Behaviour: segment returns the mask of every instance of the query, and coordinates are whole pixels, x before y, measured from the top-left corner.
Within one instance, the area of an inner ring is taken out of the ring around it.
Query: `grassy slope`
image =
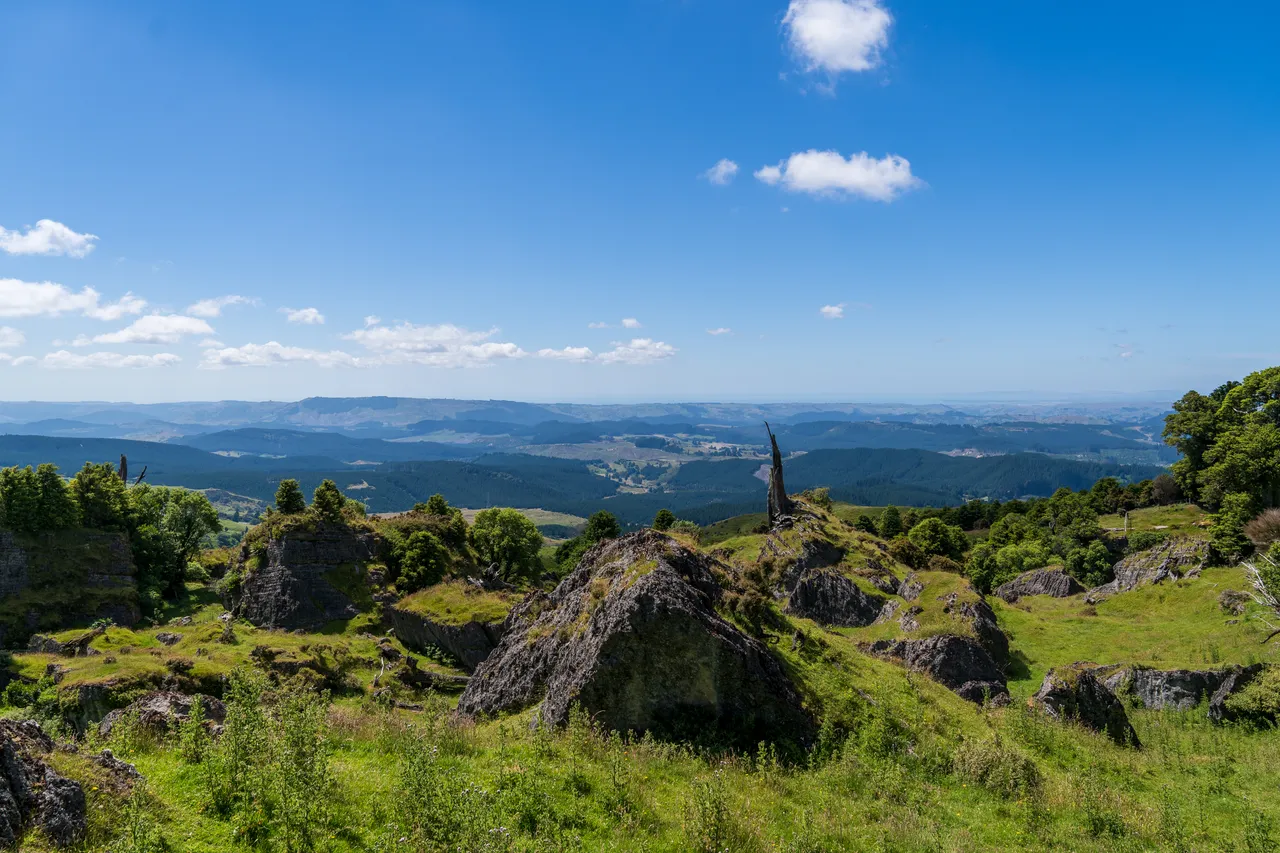
[[[1159,528],[1173,534],[1207,537],[1207,530],[1196,523],[1207,522],[1208,514],[1194,504],[1181,504],[1163,507],[1152,507],[1134,510],[1129,513],[1129,530],[1134,531],[1155,531]],[[1124,531],[1124,514],[1101,515],[1099,522],[1104,530]]]
[[[1145,587],[1113,597],[1094,606],[1086,605],[1081,594],[1064,600],[1041,596],[1023,598],[1012,606],[994,597],[989,600],[1003,629],[1008,633],[1015,656],[1026,669],[1016,669],[1009,688],[1016,694],[1033,693],[1049,668],[1087,659],[1099,663],[1139,663],[1161,668],[1208,668],[1228,663],[1280,662],[1280,644],[1259,645],[1269,631],[1260,620],[1261,610],[1251,603],[1243,618],[1224,613],[1216,601],[1225,589],[1247,589],[1242,569],[1236,568],[1207,569],[1199,579]]]
[[[399,770],[414,731],[442,755],[439,780],[490,839],[511,836],[510,850],[699,851],[698,831],[719,827],[717,850],[755,851],[1238,850],[1280,819],[1280,740],[1271,733],[1211,726],[1201,710],[1183,713],[1130,711],[1144,749],[1120,749],[1099,735],[1048,720],[1017,702],[1005,709],[981,710],[926,679],[860,653],[856,645],[893,626],[829,632],[806,620],[787,620],[764,638],[800,686],[807,705],[850,738],[792,768],[736,755],[703,755],[693,748],[611,738],[580,721],[561,732],[540,735],[529,727],[530,713],[476,725],[441,717],[451,699],[429,700],[427,713],[377,710],[356,692],[337,699],[329,715],[335,785],[328,797],[333,828],[324,848],[333,851],[418,850],[393,823],[408,805],[398,788]],[[1089,612],[1081,598],[991,602],[1025,667],[1010,685],[1018,697],[1034,690],[1047,667],[1081,659],[1146,662],[1166,666],[1275,660],[1275,649],[1260,646],[1256,618],[1229,625],[1215,602],[1222,589],[1242,587],[1239,569],[1213,569],[1199,579],[1117,595]],[[62,659],[68,688],[132,671],[162,672],[168,656],[188,657],[211,672],[244,662],[256,643],[303,655],[315,643],[346,646],[357,662],[350,673],[363,686],[373,677],[373,641],[360,636],[371,625],[351,623],[340,636],[302,636],[235,626],[240,641],[229,648],[210,642],[221,607],[197,598],[192,606],[195,621],[177,647],[163,648],[148,631],[112,630],[94,644],[117,658]],[[136,745],[124,752],[147,777],[156,801],[150,812],[173,848],[200,853],[237,849],[230,822],[211,812],[200,768],[182,765],[175,749]],[[974,755],[1032,761],[1043,783],[1035,793],[1004,788],[964,769]],[[117,799],[90,790],[94,850],[123,849],[106,841],[123,828]],[[828,524],[826,531],[848,547],[850,576],[880,553],[873,538]],[[936,598],[963,582],[955,575],[924,573],[922,631],[934,626]],[[750,533],[722,541],[717,550],[731,562],[746,566],[759,552],[766,537]],[[87,781],[94,773],[79,755],[57,755],[59,768]],[[51,657],[18,654],[22,674],[37,678]],[[418,595],[425,601],[467,595],[447,585]],[[37,839],[21,846],[24,851],[46,850]]]
[[[487,622],[501,622],[519,599],[518,595],[494,591],[484,591],[465,581],[451,580],[426,588],[401,599],[397,606],[401,609],[429,617],[442,624],[459,625],[472,621]]]

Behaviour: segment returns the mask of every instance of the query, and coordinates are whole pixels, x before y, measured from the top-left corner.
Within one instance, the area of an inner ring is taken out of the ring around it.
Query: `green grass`
[[[502,621],[521,596],[510,593],[482,590],[464,580],[450,580],[419,591],[401,600],[396,606],[400,609],[426,616],[441,624],[459,625],[474,621],[489,623]]]
[[[1247,589],[1241,568],[1206,569],[1200,578],[1142,587],[1110,598],[1094,606],[1086,604],[1082,595],[1061,599],[1044,596],[1026,597],[1011,605],[993,597],[990,602],[1021,666],[1016,666],[1009,688],[1016,694],[1034,693],[1049,668],[1079,661],[1146,664],[1158,668],[1209,668],[1225,664],[1280,663],[1280,644],[1260,645],[1269,631],[1261,619],[1260,607],[1251,603],[1243,617],[1223,613],[1216,600],[1225,589]]]
[[[1181,504],[1161,507],[1152,507],[1134,510],[1129,513],[1129,531],[1149,531],[1164,530],[1171,533],[1201,537],[1207,537],[1207,529],[1196,523],[1208,521],[1208,513],[1193,504]],[[1112,514],[1099,517],[1099,523],[1105,530],[1123,532],[1125,524],[1123,514]]]

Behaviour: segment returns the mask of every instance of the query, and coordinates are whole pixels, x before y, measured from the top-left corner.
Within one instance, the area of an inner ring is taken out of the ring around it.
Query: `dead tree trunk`
[[[771,443],[772,457],[772,466],[769,474],[768,485],[768,516],[770,524],[776,524],[782,517],[791,514],[791,504],[787,495],[783,479],[782,457],[775,437],[767,422],[765,422]]]
[[[125,454],[121,454],[119,466],[119,476],[122,482],[127,486],[128,484],[128,471],[127,458]]]

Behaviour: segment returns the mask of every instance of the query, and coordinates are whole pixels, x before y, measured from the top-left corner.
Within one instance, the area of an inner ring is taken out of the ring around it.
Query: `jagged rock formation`
[[[1217,723],[1245,720],[1260,723],[1276,723],[1274,717],[1265,714],[1258,718],[1251,719],[1231,708],[1227,703],[1230,698],[1247,687],[1266,670],[1265,664],[1252,664],[1254,665],[1232,667],[1213,694],[1209,702],[1208,715],[1209,719]]]
[[[789,594],[785,608],[786,612],[830,626],[847,627],[857,627],[871,624],[876,620],[887,601],[885,597],[865,592],[856,583],[837,571],[826,569],[808,569],[801,576]]]
[[[963,698],[980,704],[987,700],[999,704],[1008,701],[1008,691],[1004,675],[986,649],[972,638],[952,634],[933,636],[917,640],[883,640],[870,644],[868,651],[879,656],[896,660],[910,669],[926,674]]]
[[[768,516],[770,524],[775,525],[791,513],[791,502],[787,495],[783,479],[782,458],[776,438],[766,421],[766,428],[770,438],[772,454],[772,464],[769,475],[768,484]]]
[[[22,645],[33,632],[59,630],[68,626],[106,618],[124,626],[133,626],[140,618],[135,567],[128,539],[121,533],[77,529],[36,536],[20,536],[8,531],[0,531],[0,644]]]
[[[1169,539],[1147,550],[1126,557],[1114,566],[1115,580],[1088,591],[1085,601],[1095,603],[1117,593],[1129,591],[1144,585],[1158,583],[1166,580],[1197,576],[1208,560],[1208,544],[1202,540],[1180,537]]]
[[[100,721],[98,729],[101,736],[107,737],[118,722],[127,716],[136,714],[139,725],[151,732],[162,735],[175,728],[180,723],[189,719],[194,704],[199,701],[207,725],[213,728],[220,727],[225,719],[226,707],[219,699],[202,694],[190,695],[174,691],[155,691],[143,695],[126,707],[113,710]]]
[[[1023,573],[1014,579],[996,588],[993,593],[1011,605],[1021,597],[1035,595],[1046,595],[1058,598],[1062,598],[1084,592],[1085,588],[1073,577],[1064,570],[1065,569],[1038,569]]]
[[[1231,667],[1215,670],[1159,670],[1143,666],[1099,668],[1098,673],[1107,687],[1117,694],[1126,693],[1131,695],[1146,708],[1156,710],[1185,710],[1193,708],[1203,699],[1213,696],[1225,680],[1241,668]]]
[[[30,826],[38,826],[56,847],[69,847],[83,836],[87,825],[85,793],[79,783],[62,777],[43,760],[53,750],[55,744],[34,721],[0,720],[0,846],[12,848]]]
[[[579,565],[550,595],[528,598],[508,618],[508,630],[497,649],[477,670],[459,701],[461,714],[495,714],[539,705],[540,720],[562,725],[575,703],[610,728],[669,737],[712,732],[744,746],[766,739],[809,740],[814,724],[793,684],[765,646],[721,618],[714,609],[721,592],[712,574],[713,560],[649,529],[597,544],[585,554]]]
[[[375,556],[374,534],[340,525],[317,523],[313,529],[298,526],[287,529],[279,537],[266,539],[260,556],[254,556],[248,543],[243,546],[235,568],[244,575],[240,588],[229,596],[228,606],[235,614],[260,627],[293,629],[300,628],[317,628],[331,621],[353,617],[361,611],[356,599],[368,596],[363,580],[363,564]]]
[[[1051,669],[1032,701],[1056,719],[1075,720],[1095,731],[1107,734],[1115,743],[1140,746],[1137,735],[1128,719],[1123,706],[1112,691],[1098,676],[1098,669],[1095,664],[1079,662],[1070,666]]]
[[[429,646],[436,646],[455,658],[466,671],[473,672],[499,646],[504,630],[504,622],[469,621],[459,624],[448,624],[425,615],[389,605],[384,610],[385,616],[394,628],[396,635],[407,648],[422,652]]]

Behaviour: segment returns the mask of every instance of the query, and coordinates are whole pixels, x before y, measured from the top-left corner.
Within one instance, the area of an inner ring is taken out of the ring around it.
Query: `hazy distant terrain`
[[[53,461],[67,474],[89,461],[108,461],[127,453],[134,473],[146,468],[149,482],[222,490],[258,501],[269,502],[280,479],[296,475],[309,490],[328,477],[379,512],[401,511],[439,491],[464,506],[514,505],[584,515],[603,501],[624,522],[641,523],[665,506],[703,523],[757,509],[760,482],[754,476],[768,450],[764,420],[769,420],[785,453],[795,456],[788,468],[791,488],[829,486],[837,498],[863,504],[943,505],[971,498],[1003,499],[1048,495],[1062,485],[1078,490],[1106,475],[1132,481],[1153,476],[1175,456],[1159,439],[1161,405],[983,404],[963,409],[948,406],[753,404],[540,405],[506,401],[375,398],[314,398],[292,403],[234,402],[133,405],[92,403],[0,403],[0,466]]]

